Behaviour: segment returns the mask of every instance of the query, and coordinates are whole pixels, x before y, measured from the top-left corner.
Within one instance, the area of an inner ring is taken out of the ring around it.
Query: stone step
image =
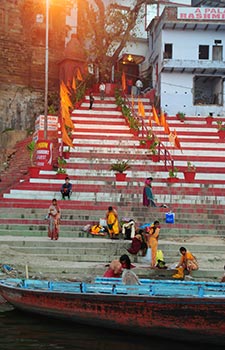
[[[7,252],[7,261],[3,262],[9,264],[21,271],[25,271],[25,265],[28,264],[29,272],[33,274],[57,275],[59,278],[68,277],[73,275],[74,278],[78,276],[91,276],[102,275],[106,269],[105,265],[122,254],[126,253],[126,249],[130,243],[129,241],[114,241],[107,239],[76,238],[70,239],[63,238],[58,241],[49,241],[46,237],[38,240],[34,237],[18,237],[14,239],[11,237],[1,237],[0,242],[1,251]],[[203,243],[195,237],[195,240],[187,242],[167,241],[162,239],[159,242],[159,249],[163,249],[165,261],[169,264],[179,262],[179,247],[183,245],[197,256],[200,266],[198,271],[193,272],[193,277],[197,279],[217,279],[221,278],[225,255],[225,242],[210,236],[209,243]],[[149,279],[155,273],[154,277],[162,278],[167,278],[172,276],[173,271],[153,271],[149,269],[149,264],[142,261],[143,257],[130,256],[132,261],[136,265],[135,272],[140,276],[144,276]]]

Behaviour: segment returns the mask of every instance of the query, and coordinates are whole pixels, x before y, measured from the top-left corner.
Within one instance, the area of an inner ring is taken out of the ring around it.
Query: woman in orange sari
[[[157,263],[156,260],[157,251],[158,247],[158,241],[160,230],[160,225],[159,221],[155,221],[150,227],[149,230],[148,247],[151,248],[151,268],[155,268]]]
[[[184,247],[180,247],[180,249],[179,250],[181,255],[180,260],[177,266],[176,266],[177,268],[181,267],[185,270],[186,269],[189,273],[190,275],[192,270],[198,270],[199,267],[198,264],[196,257],[189,251]]]
[[[58,240],[59,236],[60,222],[60,216],[61,214],[60,209],[57,203],[57,199],[53,199],[51,204],[48,210],[48,216],[47,216],[49,221],[48,230],[48,237],[52,240]]]
[[[120,226],[119,224],[117,211],[110,206],[109,208],[108,206],[108,210],[106,214],[106,220],[109,234],[111,239],[117,239],[119,238]]]

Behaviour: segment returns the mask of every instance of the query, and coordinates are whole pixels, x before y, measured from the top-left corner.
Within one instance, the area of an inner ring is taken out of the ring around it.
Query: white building
[[[225,8],[170,7],[166,7],[161,16],[154,18],[148,27],[149,49],[149,64],[152,68],[152,83],[153,87],[156,91],[156,97],[159,107],[170,115],[174,115],[179,111],[186,113],[188,115],[207,115],[212,112],[215,115],[225,115],[225,86],[224,82],[225,76]]]

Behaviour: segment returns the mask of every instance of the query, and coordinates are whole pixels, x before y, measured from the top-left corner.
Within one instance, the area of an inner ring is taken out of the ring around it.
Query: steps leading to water
[[[0,237],[11,236],[15,240],[19,237],[24,237],[23,247],[15,248],[15,252],[24,256],[24,263],[28,257],[31,271],[38,274],[42,268],[41,260],[50,257],[47,266],[43,271],[54,273],[66,271],[66,275],[92,273],[103,273],[105,263],[120,255],[127,242],[122,240],[116,254],[109,239],[103,237],[99,241],[81,230],[88,223],[95,224],[103,217],[108,206],[113,205],[118,211],[120,219],[124,217],[133,218],[139,224],[159,220],[161,224],[161,240],[176,240],[184,243],[192,237],[202,237],[204,250],[201,254],[207,261],[207,266],[202,276],[200,271],[196,271],[196,276],[207,278],[219,277],[224,264],[224,257],[217,244],[211,251],[207,243],[208,237],[221,238],[221,246],[224,252],[225,212],[225,142],[217,137],[216,118],[212,126],[207,128],[204,118],[191,116],[182,123],[173,116],[166,118],[171,130],[176,129],[183,151],[173,148],[162,128],[153,122],[153,131],[170,152],[178,169],[179,182],[173,184],[167,183],[168,171],[163,160],[157,163],[153,163],[149,150],[140,147],[139,139],[132,134],[121,113],[116,110],[115,99],[111,97],[102,102],[96,97],[94,109],[90,111],[87,97],[79,110],[74,110],[71,116],[76,128],[73,134],[74,148],[70,150],[70,157],[67,162],[67,171],[73,185],[73,194],[70,201],[62,201],[59,190],[63,181],[56,178],[56,172],[41,170],[38,177],[30,179],[27,169],[29,165],[29,155],[25,148],[27,140],[18,144],[18,150],[8,171],[3,174],[0,189],[3,194],[0,203]],[[53,197],[57,198],[62,211],[60,238],[59,242],[48,242],[47,237],[47,223],[44,219],[48,207]],[[153,176],[153,191],[159,204],[166,203],[169,208],[142,208],[142,194],[145,177]],[[129,160],[131,167],[127,173],[127,179],[123,182],[116,182],[114,173],[109,170],[111,163],[119,159]],[[71,247],[71,242],[59,252],[66,238],[78,241],[82,239],[84,244],[88,240],[98,246],[99,255],[83,247],[75,251]],[[194,163],[197,169],[195,181],[191,183],[186,182],[182,172],[188,161]],[[174,251],[170,251],[166,245],[162,246],[169,262],[173,262],[173,258],[177,256],[179,243],[174,243]],[[175,224],[165,224],[165,213],[171,209],[175,214]],[[146,113],[145,122],[148,126],[149,101],[142,99]],[[44,240],[43,247],[35,250],[34,240]],[[149,268],[138,266],[141,275],[149,274]],[[200,244],[192,247],[196,255],[200,253]],[[106,240],[108,249],[99,247]],[[25,241],[30,239],[32,247],[28,248]],[[35,255],[38,261],[32,266]]]
[[[7,256],[7,261],[3,262],[15,267],[19,271],[23,274],[25,273],[25,265],[28,265],[29,275],[64,279],[73,278],[87,278],[92,279],[98,275],[102,275],[106,269],[106,265],[114,258],[118,258],[123,254],[128,252],[126,250],[131,241],[118,240],[114,241],[103,238],[75,238],[71,239],[65,238],[60,238],[59,241],[50,241],[46,238],[24,237],[20,236],[13,239],[8,236],[0,237],[1,256],[3,249]],[[212,238],[210,238],[210,243],[194,242],[185,242],[185,246],[188,249],[197,257],[200,266],[199,270],[193,272],[193,277],[198,280],[220,280],[222,272],[221,261],[225,259],[225,251],[220,241],[216,240],[212,244]],[[147,278],[171,278],[175,270],[150,270],[149,263],[143,262],[142,256],[135,257],[130,255],[132,261],[136,266],[135,271],[138,275]],[[184,242],[168,241],[160,238],[159,243],[159,249],[163,250],[166,263],[169,266],[179,261],[179,248]]]

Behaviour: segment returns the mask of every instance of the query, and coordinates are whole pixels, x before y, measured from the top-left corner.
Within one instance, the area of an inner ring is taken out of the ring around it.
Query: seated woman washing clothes
[[[108,231],[111,239],[118,239],[119,237],[120,230],[120,226],[119,224],[117,211],[111,206],[109,206],[107,211],[106,214],[106,219]]]
[[[135,285],[135,284],[139,285],[141,284],[136,274],[130,269],[134,267],[131,263],[130,259],[128,255],[125,254],[120,257],[120,261],[122,266],[123,271],[122,274],[122,283],[126,285]]]
[[[198,264],[196,257],[189,251],[184,247],[180,247],[180,249],[179,250],[181,255],[180,260],[176,267],[177,268],[181,267],[185,270],[187,270],[190,275],[193,270],[198,270],[199,267]]]
[[[127,250],[130,254],[135,255],[140,251],[142,252],[142,256],[145,256],[148,246],[147,245],[145,237],[143,230],[139,230],[135,235],[133,239],[132,240],[131,245]]]
[[[118,278],[122,277],[122,282],[125,284],[140,284],[140,283],[137,276],[136,275],[131,269],[135,267],[131,262],[129,257],[127,254],[123,254],[119,259],[120,260],[116,259],[112,260],[112,261],[107,269],[104,274],[103,277],[111,277]]]
[[[117,259],[113,259],[108,268],[105,272],[103,276],[104,277],[121,277],[122,271],[122,266],[121,262]]]

